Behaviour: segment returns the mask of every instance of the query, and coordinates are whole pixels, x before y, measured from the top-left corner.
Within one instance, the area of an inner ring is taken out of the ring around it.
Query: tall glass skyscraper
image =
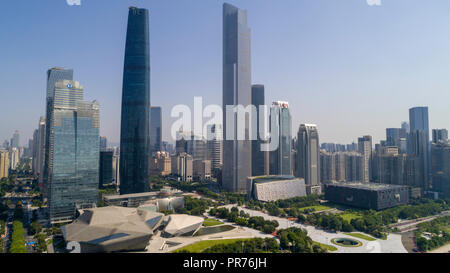
[[[319,137],[317,126],[313,124],[301,124],[298,131],[297,142],[297,172],[295,176],[304,178],[308,193],[321,193],[320,165],[320,160]]]
[[[259,137],[257,140],[252,140],[252,176],[260,176],[269,174],[269,152],[261,150],[261,145],[265,142]],[[258,85],[252,85],[252,104],[256,107],[257,117],[257,131],[259,135],[260,127],[265,126],[265,124],[260,124],[260,108],[258,107],[265,105],[265,90],[264,85]]]
[[[151,107],[151,113],[150,118],[151,116],[150,127],[150,151],[152,156],[157,152],[162,150],[162,120],[161,107]]]
[[[46,136],[49,156],[45,160],[45,180],[48,187],[48,199],[50,211],[50,223],[57,223],[71,221],[75,216],[76,210],[95,206],[98,200],[99,158],[99,106],[97,102],[89,102],[83,101],[83,88],[78,81],[61,80],[55,83],[49,119],[50,134]]]
[[[73,80],[73,70],[62,68],[56,67],[50,68],[47,72],[47,79],[46,102],[46,117],[45,121],[44,134],[45,141],[43,145],[44,147],[44,153],[41,157],[43,169],[40,176],[47,177],[48,175],[48,169],[49,168],[45,167],[47,162],[50,155],[50,137],[46,137],[50,135],[50,126],[51,118],[53,114],[53,105],[55,86],[56,82],[63,80]],[[48,180],[39,178],[43,189],[43,195],[44,199],[48,199]]]
[[[271,127],[271,132],[273,136],[275,131],[279,133],[277,135],[279,139],[278,142],[279,144],[277,149],[270,152],[270,159],[269,157],[270,165],[270,175],[292,175],[291,157],[292,147],[291,117],[288,102],[278,101],[273,103],[271,109],[271,121],[274,117],[279,122],[275,124],[275,128]],[[272,122],[270,122],[270,126],[273,126]]]
[[[417,159],[418,165],[415,172],[415,180],[417,184],[413,186],[421,187],[424,190],[428,190],[430,183],[429,184],[430,178],[431,161],[430,150],[431,150],[430,143],[429,128],[428,107],[416,107],[409,109],[410,130],[408,154],[412,157]]]
[[[149,191],[148,172],[148,158],[150,150],[149,125],[150,125],[150,68],[149,45],[149,17],[148,10],[134,7],[130,7],[129,11],[125,53],[123,83],[121,125],[120,154],[120,193],[125,194],[146,192]]]
[[[223,121],[224,133],[222,185],[228,190],[234,192],[247,192],[247,178],[251,176],[252,169],[251,141],[249,138],[250,134],[249,129],[250,118],[246,114],[245,121],[245,132],[237,132],[238,116],[236,112],[233,117],[234,122],[230,122],[236,128],[227,128],[227,117],[226,110],[227,106],[235,106],[239,105],[246,107],[251,104],[251,31],[247,24],[247,12],[229,4],[225,3],[223,6],[223,112],[224,110]],[[244,133],[247,138],[243,140],[238,139],[238,135]],[[226,135],[233,135],[230,140]],[[230,134],[228,130],[235,133]]]

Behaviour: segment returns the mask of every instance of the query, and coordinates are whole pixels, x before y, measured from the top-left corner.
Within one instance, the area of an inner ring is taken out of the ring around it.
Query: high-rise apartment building
[[[246,193],[247,189],[247,178],[251,176],[252,170],[252,161],[250,133],[249,129],[251,120],[251,116],[239,117],[238,113],[234,113],[228,117],[227,112],[227,108],[240,105],[245,108],[251,104],[251,31],[247,23],[247,11],[239,9],[232,5],[225,3],[223,6],[223,114],[223,127],[224,131],[222,184],[225,189],[234,192],[241,192]],[[234,128],[228,128],[228,126],[234,126]],[[244,138],[238,137],[243,134]],[[242,126],[237,126],[240,124],[245,124]]]
[[[44,178],[47,191],[51,224],[70,221],[76,216],[76,210],[95,206],[98,199],[99,161],[99,106],[97,102],[89,102],[83,101],[83,88],[79,82],[68,80],[61,80],[55,83],[48,111],[51,115],[47,117],[49,127],[47,131],[46,139],[48,156],[45,157]]]
[[[10,166],[9,159],[9,154],[8,150],[0,150],[0,179],[5,178],[7,178],[9,175],[9,170]]]
[[[363,155],[364,162],[363,163],[363,174],[361,182],[365,183],[369,183],[371,179],[371,175],[372,155],[372,137],[367,135],[362,137],[358,138],[358,152]]]
[[[432,175],[433,191],[437,191],[442,197],[446,198],[450,197],[450,141],[440,141],[432,144],[431,152],[432,160]]]
[[[125,194],[149,192],[148,169],[148,161],[150,149],[149,131],[150,121],[150,60],[149,37],[149,17],[148,10],[134,7],[130,7],[129,12],[125,51],[123,82],[120,147],[120,193]]]

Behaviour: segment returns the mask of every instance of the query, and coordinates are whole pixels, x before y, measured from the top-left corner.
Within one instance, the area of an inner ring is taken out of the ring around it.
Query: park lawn
[[[349,213],[345,213],[338,215],[340,216],[345,220],[349,222],[350,224],[351,220],[360,218],[363,217],[355,213],[347,212]]]
[[[311,206],[300,208],[298,209],[301,211],[303,211],[307,209],[314,209],[317,213],[317,211],[321,211],[331,209],[333,208],[328,206],[322,205],[314,205],[316,206]]]
[[[173,251],[173,253],[176,253],[182,251],[187,251],[190,253],[201,253],[202,251],[215,245],[222,244],[232,244],[236,242],[249,240],[247,239],[223,239],[221,240],[205,240],[194,243]]]
[[[210,219],[206,219],[203,223],[204,226],[207,227],[219,225],[223,224],[224,223],[218,220],[209,218]]]
[[[375,241],[376,239],[367,235],[360,233],[344,233],[344,234],[354,237],[362,239],[369,241]]]
[[[333,246],[321,243],[314,241],[313,240],[313,245],[318,245],[322,247],[323,248],[327,249],[329,251],[337,251],[337,248]]]

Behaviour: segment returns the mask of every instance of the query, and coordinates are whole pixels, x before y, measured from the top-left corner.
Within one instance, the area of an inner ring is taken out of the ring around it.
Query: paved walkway
[[[247,213],[251,216],[261,216],[268,220],[277,220],[279,224],[279,228],[283,229],[291,227],[299,227],[307,230],[308,235],[313,240],[321,243],[335,246],[338,250],[330,253],[403,253],[407,253],[407,252],[402,243],[402,237],[398,234],[389,234],[387,240],[378,239],[374,241],[369,241],[349,236],[341,232],[328,232],[315,227],[294,222],[287,219],[268,215],[262,212],[239,207],[237,207]],[[332,244],[331,240],[335,238],[348,238],[355,239],[363,243],[361,247],[343,247]],[[226,208],[234,207],[236,205],[227,205]]]

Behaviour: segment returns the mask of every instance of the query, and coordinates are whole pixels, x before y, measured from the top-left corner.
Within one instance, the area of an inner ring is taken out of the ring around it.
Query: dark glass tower
[[[161,151],[162,151],[162,135],[161,137],[162,129],[162,120],[161,107],[151,107],[151,111],[150,132],[150,148],[151,156],[153,156],[156,152]]]
[[[259,137],[257,140],[252,140],[252,176],[260,176],[269,174],[269,169],[268,165],[269,157],[269,152],[261,150],[261,145],[266,142]],[[260,123],[260,111],[259,107],[265,105],[265,90],[264,85],[252,85],[252,104],[256,107],[257,117],[257,131],[259,135],[260,127],[265,125]]]
[[[129,12],[124,65],[122,102],[120,155],[120,193],[124,194],[146,192],[149,190],[148,178],[148,157],[150,149],[149,137],[150,105],[150,68],[149,45],[149,17],[148,10],[131,7]]]
[[[415,186],[420,187],[424,190],[428,190],[429,186],[431,164],[429,136],[429,128],[428,107],[415,107],[410,109],[409,108],[410,129],[408,153],[411,157],[415,158],[419,165],[415,172]]]

